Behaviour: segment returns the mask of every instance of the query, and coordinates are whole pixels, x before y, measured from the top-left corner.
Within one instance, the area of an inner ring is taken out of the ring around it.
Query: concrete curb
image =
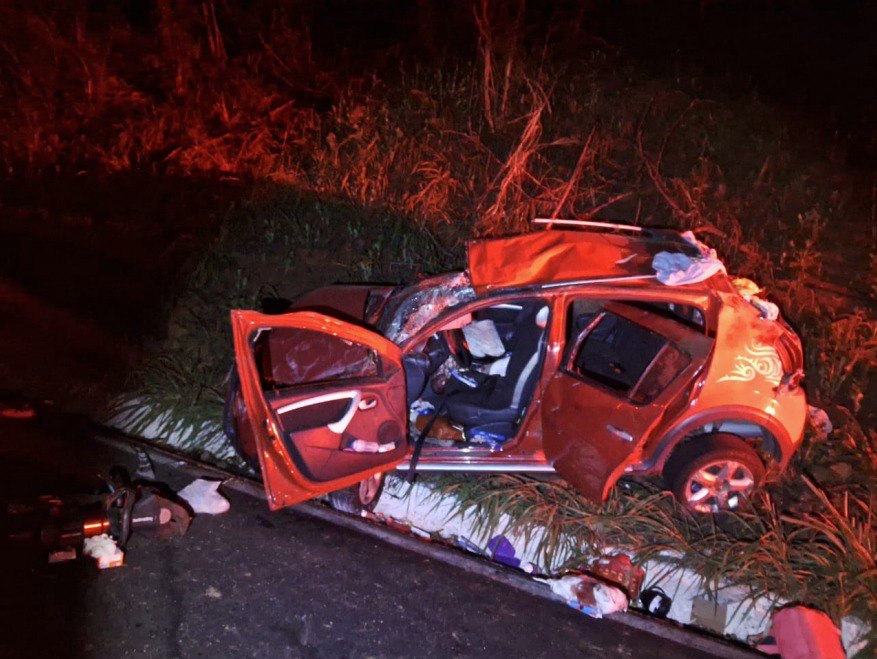
[[[540,598],[559,602],[547,587],[513,570],[455,548],[425,541],[332,509],[317,502],[305,502],[292,507],[292,511],[377,539],[383,542],[486,578]],[[147,452],[155,463],[181,470],[195,477],[205,476],[224,479],[224,487],[264,502],[264,491],[260,481],[228,472],[212,465],[110,428],[98,428],[94,434],[95,439],[113,448],[134,454],[136,447]],[[660,620],[635,611],[611,614],[610,619],[630,627],[716,656],[731,659],[747,659],[765,655],[751,648],[689,628],[669,620]]]

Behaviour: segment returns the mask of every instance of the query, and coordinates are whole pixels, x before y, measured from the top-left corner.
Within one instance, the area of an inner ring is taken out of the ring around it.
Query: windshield
[[[436,317],[446,309],[476,299],[468,274],[464,272],[457,272],[427,278],[394,294],[385,307],[377,323],[377,329],[386,337],[397,344],[401,344],[417,332],[428,322]]]

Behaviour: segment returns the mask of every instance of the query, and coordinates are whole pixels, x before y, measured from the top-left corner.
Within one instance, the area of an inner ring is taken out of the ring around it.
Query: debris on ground
[[[453,539],[453,545],[458,547],[468,552],[476,555],[483,556],[484,552],[480,547],[465,536],[455,536]]]
[[[570,606],[594,618],[601,618],[605,615],[626,610],[628,606],[628,599],[621,589],[590,576],[582,573],[571,573],[559,578],[535,579],[550,586],[553,593],[562,599]]]
[[[809,423],[815,432],[818,440],[825,440],[834,430],[833,425],[827,413],[822,409],[808,404],[808,415]]]
[[[195,514],[219,514],[227,512],[230,508],[230,502],[217,491],[223,481],[203,479],[196,479],[177,493],[178,497],[188,503]]]
[[[518,568],[522,565],[520,559],[515,556],[515,548],[505,535],[497,535],[490,540],[487,545],[487,549],[491,558],[495,561],[509,566],[514,568]]]
[[[161,536],[185,535],[191,522],[190,512],[177,502],[167,486],[160,483],[131,482],[126,469],[117,466],[110,469],[106,484],[109,491],[100,494],[46,495],[8,502],[1,520],[3,529],[0,542],[21,559],[53,564],[75,560],[80,556],[89,556],[96,559],[100,568],[114,567],[122,564],[124,549],[132,532],[149,531]]]
[[[670,611],[672,606],[672,600],[661,587],[652,587],[647,589],[640,594],[640,600],[646,612],[658,618],[666,618]]]
[[[769,635],[758,644],[758,649],[769,654],[778,655],[783,659],[844,659],[846,655],[841,642],[840,631],[825,613],[805,606],[789,606],[777,610],[773,615]]]
[[[96,560],[99,569],[105,569],[123,565],[124,553],[118,546],[113,538],[106,533],[83,539],[83,555],[92,557]]]
[[[588,565],[586,571],[589,575],[618,587],[625,593],[629,600],[634,601],[638,598],[645,576],[645,572],[641,567],[635,566],[629,556],[622,554],[600,557]]]

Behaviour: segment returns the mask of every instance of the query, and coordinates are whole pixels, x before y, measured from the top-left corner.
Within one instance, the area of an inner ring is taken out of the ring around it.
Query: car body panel
[[[367,322],[371,305],[379,307],[396,287],[388,286],[356,285],[333,285],[320,288],[307,293],[295,301],[290,310],[309,310],[329,315],[358,324]]]
[[[666,238],[671,234],[663,233],[661,239],[605,233],[554,230],[505,238],[473,241],[468,247],[470,277],[476,293],[480,296],[492,290],[579,281],[594,278],[605,279],[638,277],[654,279],[655,275],[651,265],[653,256],[664,249],[696,255],[697,249],[677,236],[675,240]]]
[[[599,502],[605,499],[609,490],[628,466],[638,458],[642,445],[666,411],[702,368],[712,351],[713,340],[676,322],[627,305],[609,304],[605,309],[661,336],[687,356],[688,361],[651,401],[641,404],[635,403],[619,392],[610,390],[585,376],[575,375],[571,367],[574,354],[584,338],[593,330],[589,327],[566,349],[563,363],[550,380],[542,401],[543,443],[546,458],[562,476],[590,499]],[[649,366],[638,380],[643,380],[651,370]]]
[[[331,317],[313,312],[296,312],[279,316],[271,316],[249,311],[233,311],[231,315],[237,367],[249,425],[255,441],[269,504],[272,508],[287,506],[358,482],[374,474],[394,467],[407,453],[407,411],[405,407],[405,387],[399,348],[376,333]],[[296,363],[292,369],[282,363],[290,346],[282,343],[271,359],[270,373],[261,372],[254,349],[259,335],[284,328],[313,332],[374,351],[379,362],[374,374],[350,377],[331,376],[328,380],[312,382],[321,375],[311,366],[309,370]],[[302,379],[296,384],[266,393],[262,380],[272,381],[286,370],[293,370]],[[354,444],[356,440],[374,443],[383,432],[385,442],[376,446]],[[389,450],[379,448],[393,444]]]

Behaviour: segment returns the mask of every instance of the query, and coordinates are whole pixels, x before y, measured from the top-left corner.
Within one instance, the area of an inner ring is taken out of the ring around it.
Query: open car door
[[[679,412],[685,390],[711,354],[713,340],[679,322],[629,305],[609,303],[579,333],[569,337],[561,366],[548,384],[542,402],[543,446],[548,460],[559,474],[594,502],[601,502],[628,465],[637,459],[643,444],[665,413]]]
[[[270,508],[276,509],[354,484],[374,474],[393,468],[407,453],[405,380],[399,347],[372,331],[314,312],[298,312],[277,316],[237,310],[231,312],[236,362],[248,418],[238,421],[251,424]]]

